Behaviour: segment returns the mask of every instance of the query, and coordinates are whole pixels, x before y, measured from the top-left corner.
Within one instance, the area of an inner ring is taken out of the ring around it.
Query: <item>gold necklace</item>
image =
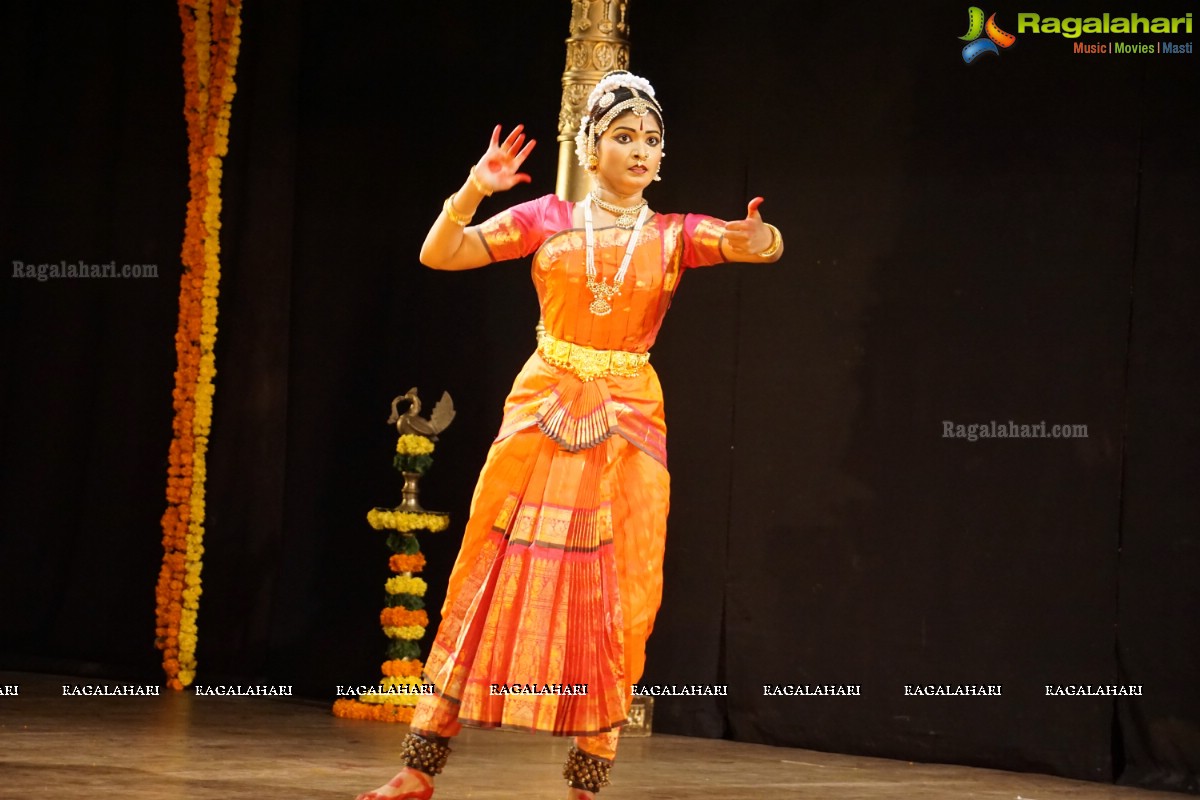
[[[609,203],[600,198],[594,188],[590,194],[592,199],[600,208],[616,217],[615,226],[625,229],[629,229],[633,227],[639,213],[649,204],[644,198],[636,205],[628,208]]]
[[[610,285],[605,278],[597,281],[597,271],[595,263],[595,242],[590,201],[595,199],[591,194],[584,202],[586,267],[587,287],[593,294],[593,300],[588,310],[596,316],[606,316],[612,312],[611,297],[619,294],[646,216],[646,204],[644,201],[635,220],[634,227],[629,237],[621,266]]]

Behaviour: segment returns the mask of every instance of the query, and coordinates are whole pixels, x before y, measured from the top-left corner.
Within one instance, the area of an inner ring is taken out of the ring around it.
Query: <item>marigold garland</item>
[[[360,695],[359,701],[372,704],[381,703],[412,707],[416,705],[421,695],[423,682],[420,678],[398,677],[389,677],[380,682],[381,692],[370,692]]]
[[[391,705],[401,707],[408,707],[409,717],[407,721],[411,722],[411,715],[419,699],[419,694],[413,693],[386,693],[368,692],[359,696],[358,703]]]
[[[432,454],[435,448],[433,442],[427,437],[415,434],[404,434],[399,437],[397,442],[396,453],[402,455],[419,456]]]
[[[426,629],[422,626],[402,626],[398,627],[388,626],[383,626],[383,632],[388,638],[415,641],[420,640],[424,635]]]
[[[448,515],[430,512],[399,511],[392,509],[375,508],[368,512],[367,521],[375,530],[394,530],[407,533],[423,530],[433,532],[438,532],[444,530],[448,527]]]
[[[421,695],[423,663],[420,659],[420,643],[430,622],[422,599],[428,588],[426,582],[411,573],[422,572],[427,562],[420,550],[414,531],[440,532],[448,526],[448,514],[376,508],[367,513],[367,521],[375,530],[389,531],[385,544],[393,552],[389,559],[389,569],[396,575],[385,582],[385,605],[380,614],[380,624],[389,641],[387,648],[388,660],[381,665],[380,690],[360,694],[357,699],[342,698],[335,701],[332,711],[338,717],[391,722],[409,722]],[[408,471],[416,464],[423,473],[432,462],[433,442],[425,436],[407,434],[399,437],[393,464],[399,471]]]
[[[412,707],[400,706],[389,704],[367,704],[353,699],[344,698],[336,700],[332,710],[335,715],[342,718],[390,722],[411,722],[413,711]]]
[[[413,659],[407,660],[393,660],[385,661],[381,666],[381,670],[384,676],[389,677],[410,677],[419,678],[423,668],[422,664],[419,660]]]
[[[222,159],[227,153],[231,103],[236,91],[234,78],[240,45],[241,0],[178,0],[183,39],[184,113],[188,132],[189,196],[181,255],[182,267],[178,325],[176,336],[177,365],[173,395],[174,416],[166,493],[168,506],[162,518],[164,556],[156,589],[156,646],[163,651],[163,666],[169,688],[180,690],[194,681],[196,665],[197,618],[201,586],[205,505],[206,455],[211,426],[219,272]]]
[[[397,576],[388,580],[385,584],[385,589],[387,593],[392,595],[409,594],[419,597],[423,597],[427,590],[427,583],[422,579],[409,576]]]
[[[386,607],[403,607],[412,610],[420,610],[426,607],[422,597],[410,594],[391,594],[385,593],[384,602]]]
[[[386,649],[387,658],[392,659],[419,659],[420,655],[419,641],[399,638],[391,638]]]
[[[381,625],[385,627],[419,626],[424,627],[429,624],[428,613],[423,610],[412,611],[401,607],[386,607],[381,611],[380,618]]]
[[[393,554],[389,560],[389,567],[393,573],[415,572],[419,572],[423,570],[426,563],[425,556],[419,552],[414,555],[400,554]]]
[[[404,533],[396,532],[390,532],[386,538],[386,545],[395,555],[416,556],[420,555],[418,539],[415,536]],[[395,571],[410,571],[408,570],[392,570]]]
[[[399,437],[393,462],[393,466],[402,473],[414,473],[422,475],[429,470],[433,460],[431,456],[434,446],[432,440],[425,436],[414,434],[406,434]]]

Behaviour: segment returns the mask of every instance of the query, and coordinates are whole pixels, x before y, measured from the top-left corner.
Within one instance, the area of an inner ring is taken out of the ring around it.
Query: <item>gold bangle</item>
[[[491,196],[494,190],[482,182],[477,175],[474,166],[471,166],[469,174],[469,178],[470,182],[475,189],[485,196]]]
[[[757,257],[762,257],[766,258],[774,256],[778,251],[782,244],[782,237],[778,229],[773,224],[765,223],[772,233],[772,241],[769,247],[765,250],[757,254]]]
[[[471,221],[473,214],[465,215],[458,212],[453,205],[453,201],[456,197],[456,193],[452,193],[445,201],[443,205],[443,209],[450,221],[462,227],[466,227]]]

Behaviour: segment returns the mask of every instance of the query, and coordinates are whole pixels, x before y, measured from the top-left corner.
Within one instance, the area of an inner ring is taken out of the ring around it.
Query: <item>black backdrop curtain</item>
[[[958,54],[967,16],[957,4],[645,3],[632,4],[633,67],[654,81],[667,113],[665,180],[651,191],[654,207],[737,217],[755,193],[789,242],[779,265],[714,268],[687,276],[653,356],[667,392],[673,489],[665,596],[643,683],[729,684],[729,697],[659,699],[656,730],[917,760],[955,762],[1196,791],[1200,772],[1197,503],[1196,198],[1197,55],[1080,56],[1062,36],[1022,34],[1012,49],[965,66]],[[449,388],[459,408],[421,497],[461,522],[508,384],[532,348],[537,309],[523,263],[453,275],[420,269],[415,254],[440,201],[462,180],[494,124],[525,122],[541,142],[529,164],[535,183],[489,201],[482,214],[553,189],[555,128],[569,3],[525,4],[518,13],[466,13],[447,5],[249,1],[225,181],[220,326],[199,655],[202,679],[288,682],[310,697],[331,698],[335,685],[375,680],[382,647],[376,619],[387,554],[363,520],[367,509],[399,498],[385,421],[389,398],[417,384],[429,398]],[[187,182],[178,21],[170,4],[130,3],[73,10],[26,3],[5,24],[2,230],[4,261],[157,263],[157,280],[4,280],[1,409],[5,479],[0,484],[1,668],[158,679],[152,615],[170,418],[178,265]],[[944,439],[943,421],[1086,424],[1087,439]],[[426,539],[431,608],[437,608],[457,542],[453,531]],[[856,698],[766,698],[763,684],[861,684]],[[1001,698],[905,697],[908,684],[1002,684]],[[1141,684],[1141,698],[1046,697],[1046,684]],[[1182,16],[1189,4],[1158,3],[1142,15]],[[1097,9],[1071,2],[1052,13],[1087,17]]]

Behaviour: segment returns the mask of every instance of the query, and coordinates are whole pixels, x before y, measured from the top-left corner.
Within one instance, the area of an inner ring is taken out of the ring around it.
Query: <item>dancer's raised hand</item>
[[[771,243],[771,232],[766,227],[758,210],[758,206],[763,202],[763,197],[756,197],[748,203],[746,218],[739,220],[729,221],[726,225],[726,240],[735,252],[742,254],[751,254],[766,249]]]
[[[500,138],[503,126],[497,125],[492,134],[487,150],[474,168],[474,173],[479,182],[492,191],[505,191],[520,183],[531,182],[531,176],[518,170],[536,145],[536,140],[530,138],[527,143],[522,125],[517,125],[502,142]]]

